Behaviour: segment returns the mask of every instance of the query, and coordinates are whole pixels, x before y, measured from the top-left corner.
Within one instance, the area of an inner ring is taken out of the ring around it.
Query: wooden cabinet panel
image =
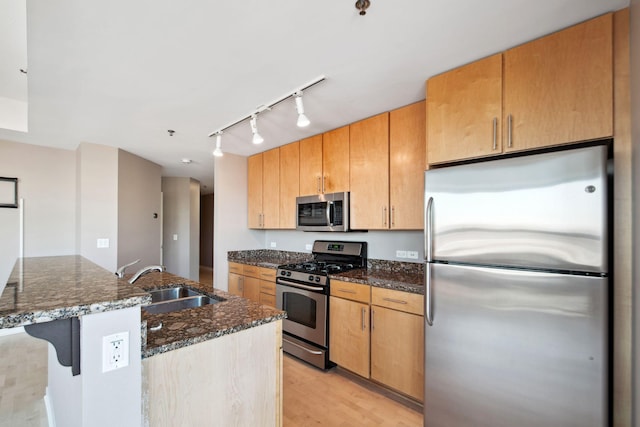
[[[259,270],[259,275],[262,280],[265,280],[275,282],[276,276],[276,269],[270,268],[260,267]]]
[[[369,305],[330,296],[330,360],[344,368],[364,377],[369,378],[370,335],[369,330]]]
[[[255,302],[260,302],[260,280],[254,277],[244,276],[244,282],[243,297],[251,300]]]
[[[243,267],[243,275],[256,278],[260,278],[260,267],[259,267],[252,265],[245,264]]]
[[[279,199],[280,195],[279,182],[280,160],[279,147],[263,152],[263,180],[262,184],[263,202],[263,228],[267,228],[274,229],[279,227],[279,218],[280,204]]]
[[[389,121],[389,181],[390,229],[409,229],[422,230],[424,222],[423,215],[425,155],[426,147],[426,102],[422,101],[390,112]]]
[[[424,315],[424,297],[423,295],[383,288],[376,287],[372,287],[371,294],[371,300],[372,304],[419,315]]]
[[[493,155],[501,152],[500,120],[502,116],[502,54],[497,54],[430,78],[427,82],[427,102],[429,126],[428,131],[428,159],[430,164]]]
[[[260,283],[260,292],[265,294],[274,295],[275,297],[276,291],[276,283],[271,281],[261,280]]]
[[[228,273],[228,292],[231,294],[242,297],[243,295],[243,284],[244,278],[242,275],[234,273]]]
[[[350,126],[346,126],[327,132],[322,135],[323,141],[322,147],[323,177],[321,185],[322,193],[344,192],[350,190],[350,164],[349,160],[350,150]]]
[[[262,222],[263,214],[262,208],[263,204],[263,153],[248,157],[248,186],[247,190],[248,194],[248,228],[262,228],[263,220]]]
[[[295,142],[280,147],[280,157],[279,184],[280,188],[279,201],[279,229],[295,229],[296,225],[296,198],[299,194],[299,187],[300,173],[299,162],[300,158],[299,143]]]
[[[241,275],[243,274],[243,264],[231,262],[229,262],[228,265],[228,271],[231,273],[233,273]]]
[[[269,294],[261,292],[259,298],[259,303],[263,305],[266,305],[271,307],[276,308],[276,296],[274,295]]]
[[[612,14],[607,14],[583,23],[506,51],[504,55],[504,110],[503,129],[505,133],[505,151],[516,151],[613,136],[613,37]],[[510,115],[512,136],[509,146],[508,125]]]
[[[424,400],[424,321],[422,316],[407,313],[376,306],[372,306],[371,311],[371,378],[412,397],[420,401]]]
[[[320,194],[322,190],[321,183],[323,172],[323,135],[319,134],[299,141],[300,159],[300,172],[299,181],[300,190],[299,192],[301,196],[309,195]]]
[[[349,156],[351,201],[350,208],[350,224],[353,229],[370,230],[389,229],[389,113],[384,113],[350,125],[350,152]]]
[[[333,296],[361,302],[369,304],[371,297],[371,288],[369,285],[347,282],[336,280],[331,280],[330,293]]]

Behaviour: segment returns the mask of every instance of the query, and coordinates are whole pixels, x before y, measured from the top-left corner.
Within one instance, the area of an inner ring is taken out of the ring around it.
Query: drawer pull
[[[348,289],[338,289],[338,291],[346,293],[355,294],[356,294],[356,291]]]
[[[403,304],[407,304],[407,301],[395,299],[384,297],[383,300],[394,303]]]

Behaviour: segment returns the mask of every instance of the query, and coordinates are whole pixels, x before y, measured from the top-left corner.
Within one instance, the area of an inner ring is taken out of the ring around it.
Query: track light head
[[[222,132],[218,132],[216,135],[216,147],[214,151],[213,150],[213,155],[217,157],[222,157],[223,155],[223,153],[221,149],[221,144]]]
[[[363,16],[366,14],[366,10],[370,5],[370,0],[357,0],[355,4],[356,9],[360,10],[359,11],[359,15]]]
[[[299,127],[305,127],[309,125],[310,121],[304,113],[304,108],[302,98],[302,92],[296,92],[295,97],[296,109],[298,114],[297,125]]]
[[[262,136],[258,133],[257,126],[257,115],[255,114],[251,116],[250,124],[253,135],[252,140],[253,145],[254,144],[260,144],[265,141],[264,140]]]

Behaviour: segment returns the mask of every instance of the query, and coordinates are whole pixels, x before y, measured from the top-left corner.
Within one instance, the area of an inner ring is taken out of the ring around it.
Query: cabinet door
[[[299,186],[300,170],[299,165],[300,155],[298,142],[294,142],[280,147],[280,170],[279,185],[280,189],[279,202],[279,229],[295,229],[296,225],[296,198],[299,194]]]
[[[330,296],[330,360],[342,367],[368,379],[369,377],[370,334],[368,325],[369,319],[369,305]]]
[[[300,146],[300,166],[299,170],[300,188],[300,196],[320,194],[322,191],[322,185],[323,139],[323,135],[317,135],[312,137],[304,139],[299,142]]]
[[[428,150],[428,160],[431,164],[492,155],[501,153],[500,119],[502,115],[502,54],[497,54],[430,78],[427,82]]]
[[[389,113],[384,113],[350,125],[350,154],[349,158],[350,166],[350,223],[352,228],[364,230],[389,229]]]
[[[261,153],[249,157],[247,166],[248,170],[248,226],[250,228],[262,228],[263,220],[262,222],[263,214],[262,208],[263,200],[263,192],[262,188],[263,172],[263,154]]]
[[[371,311],[371,378],[418,400],[423,402],[424,396],[424,321],[422,316],[407,313],[376,306],[372,306]]]
[[[606,137],[613,135],[613,123],[612,14],[608,14],[506,51],[504,55],[504,118],[503,122],[505,151],[516,151]],[[511,138],[508,134],[511,126]]]
[[[234,273],[228,273],[228,292],[231,294],[242,297],[243,295],[243,282],[244,276]]]
[[[350,166],[349,162],[350,130],[350,126],[346,126],[327,132],[323,134],[323,147],[322,151],[323,171],[323,176],[321,186],[322,193],[346,192],[350,190]]]
[[[255,302],[260,302],[260,279],[252,277],[244,276],[244,282],[243,297],[251,300]]]
[[[280,206],[279,197],[280,193],[279,184],[279,179],[280,159],[279,148],[274,149],[263,152],[263,180],[262,184],[263,200],[263,228],[268,228],[275,229],[279,228],[279,216]]]
[[[422,101],[390,112],[389,121],[389,169],[390,229],[406,229],[423,230],[424,173],[425,167],[424,163],[426,147],[426,102]]]

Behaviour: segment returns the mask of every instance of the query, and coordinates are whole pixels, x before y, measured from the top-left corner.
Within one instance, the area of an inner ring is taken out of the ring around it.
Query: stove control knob
[[[315,282],[320,282],[320,277],[318,276],[315,277]]]
[[[289,271],[286,272],[287,277],[290,277],[291,276],[291,272]]]
[[[286,270],[285,272],[284,270],[280,272],[280,275],[285,276],[286,274]]]
[[[314,276],[312,275],[310,275],[308,280],[311,281],[315,280],[314,279]]]

